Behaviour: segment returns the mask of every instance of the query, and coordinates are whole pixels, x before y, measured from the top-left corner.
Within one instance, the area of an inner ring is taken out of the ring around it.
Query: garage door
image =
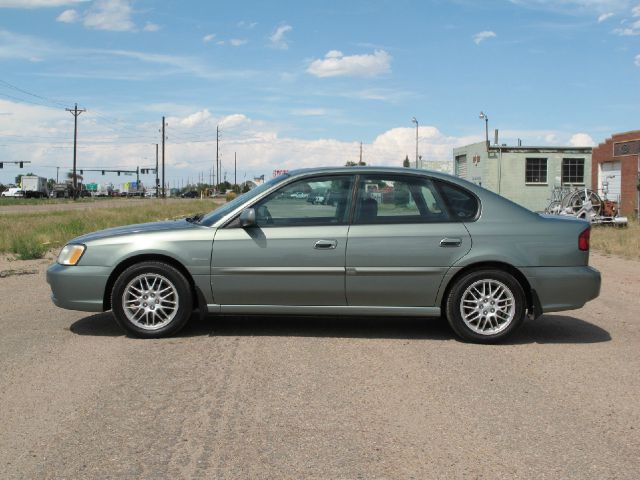
[[[620,201],[621,185],[621,165],[620,161],[613,161],[611,162],[605,162],[600,164],[599,177],[599,194],[604,197],[606,193],[607,200]]]
[[[460,155],[455,157],[455,174],[459,177],[465,179],[467,178],[467,155]]]

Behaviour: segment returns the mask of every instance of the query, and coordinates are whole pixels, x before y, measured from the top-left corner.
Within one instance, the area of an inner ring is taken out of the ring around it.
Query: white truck
[[[11,187],[4,191],[0,194],[1,197],[12,197],[17,198],[15,197],[21,198],[24,196],[24,192],[18,187]]]
[[[49,194],[47,186],[47,180],[45,177],[41,177],[34,175],[26,175],[21,177],[21,188],[24,192],[25,198],[47,198]]]

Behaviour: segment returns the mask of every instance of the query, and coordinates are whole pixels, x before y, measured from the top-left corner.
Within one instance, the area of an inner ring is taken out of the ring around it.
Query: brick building
[[[614,134],[603,142],[593,149],[592,158],[591,184],[593,190],[596,190],[601,197],[619,202],[621,214],[626,215],[637,213],[639,197],[637,187],[640,168],[640,130]]]

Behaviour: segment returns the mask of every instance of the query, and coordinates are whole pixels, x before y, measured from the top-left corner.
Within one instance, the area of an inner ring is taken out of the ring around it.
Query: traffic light
[[[117,171],[117,175],[120,176],[121,172],[119,171]]]
[[[3,163],[1,161],[0,163],[0,169],[4,168],[3,167]]]
[[[19,162],[19,168],[23,168],[23,162]]]
[[[103,169],[101,172],[103,176],[105,175],[105,171]]]
[[[83,175],[83,171],[82,168],[80,171],[80,175]]]

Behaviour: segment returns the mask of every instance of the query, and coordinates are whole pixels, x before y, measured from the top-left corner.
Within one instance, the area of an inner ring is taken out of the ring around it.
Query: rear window
[[[450,212],[452,219],[460,221],[470,221],[475,219],[477,215],[479,207],[479,203],[476,197],[472,194],[464,189],[445,182],[436,181],[438,187]]]

